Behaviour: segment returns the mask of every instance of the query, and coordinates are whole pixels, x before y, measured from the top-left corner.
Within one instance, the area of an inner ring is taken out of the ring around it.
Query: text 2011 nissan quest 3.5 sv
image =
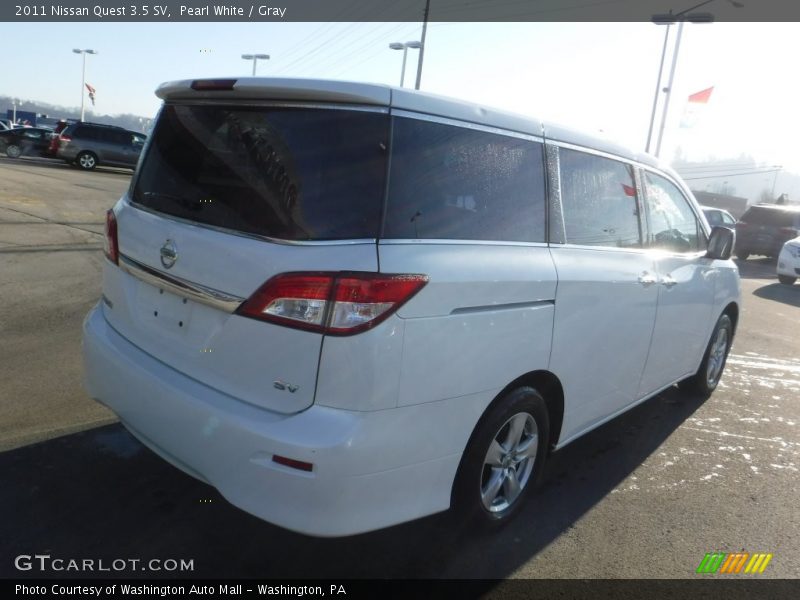
[[[164,102],[129,189],[108,214],[102,299],[85,319],[83,349],[89,394],[114,411],[132,434],[172,464],[214,486],[234,505],[282,527],[316,536],[340,536],[377,529],[445,510],[479,527],[504,523],[518,511],[536,482],[548,454],[674,384],[706,397],[718,386],[740,313],[739,273],[730,258],[735,234],[727,228],[710,229],[685,183],[651,157],[563,127],[467,103],[403,89],[345,82],[255,78],[169,82],[156,91]]]

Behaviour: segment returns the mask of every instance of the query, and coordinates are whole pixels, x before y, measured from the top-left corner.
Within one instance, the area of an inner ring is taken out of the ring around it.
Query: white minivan
[[[710,228],[679,176],[648,156],[560,126],[456,100],[386,86],[315,80],[249,78],[169,82],[156,91],[164,102],[129,189],[108,214],[102,299],[85,319],[83,349],[88,393],[115,412],[131,433],[167,461],[217,488],[231,503],[269,522],[314,536],[341,536],[377,529],[453,508],[456,515],[480,526],[504,523],[517,512],[541,473],[546,455],[676,383],[706,397],[719,382],[741,310],[738,271],[730,258],[735,234],[728,228]]]

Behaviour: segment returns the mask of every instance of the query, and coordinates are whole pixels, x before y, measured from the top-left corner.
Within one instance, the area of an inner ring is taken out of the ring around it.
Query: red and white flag
[[[685,128],[690,128],[695,126],[703,112],[705,111],[713,90],[713,86],[690,95],[679,126]]]
[[[96,91],[94,87],[87,83],[85,85],[88,91],[88,94],[93,106],[95,105],[95,99]]]

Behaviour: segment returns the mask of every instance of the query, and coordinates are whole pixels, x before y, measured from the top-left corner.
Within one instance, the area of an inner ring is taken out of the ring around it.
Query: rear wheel
[[[780,283],[786,285],[790,286],[794,284],[797,278],[795,277],[788,276],[784,275],[778,275],[778,279]]]
[[[11,144],[6,147],[6,155],[10,158],[19,158],[22,153],[20,146],[16,144]]]
[[[718,321],[712,335],[699,368],[696,374],[680,383],[680,388],[685,391],[698,394],[704,398],[710,396],[716,388],[722,375],[733,338],[733,327],[731,319],[727,314],[723,314]]]
[[[97,165],[97,157],[93,153],[89,152],[82,152],[76,157],[76,162],[79,167],[85,170],[93,170]]]
[[[747,260],[750,254],[749,250],[743,249],[736,249],[735,253],[738,259],[743,260]]]
[[[549,442],[549,420],[544,398],[532,387],[520,387],[508,393],[484,416],[472,436],[461,462],[453,491],[454,512],[460,517],[483,527],[495,527],[507,522],[516,514],[541,475]]]

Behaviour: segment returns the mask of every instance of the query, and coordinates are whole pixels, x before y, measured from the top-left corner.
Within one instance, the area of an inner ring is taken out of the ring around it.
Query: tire
[[[737,258],[741,260],[745,260],[749,257],[750,253],[748,250],[742,249],[736,249],[735,252]]]
[[[722,375],[733,338],[733,324],[728,314],[723,314],[719,319],[712,334],[698,370],[692,377],[680,382],[679,387],[686,392],[696,394],[704,399],[709,397],[716,388]]]
[[[78,154],[76,158],[76,163],[78,167],[84,170],[90,171],[95,169],[97,165],[97,159],[96,155],[90,152],[85,151]]]
[[[780,283],[788,286],[792,286],[795,282],[797,278],[795,277],[788,276],[779,274],[778,279]]]
[[[7,146],[5,151],[7,156],[10,158],[18,158],[22,155],[22,151],[19,145],[15,144],[11,144]]]
[[[452,501],[453,513],[461,523],[467,522],[484,529],[494,529],[508,522],[516,515],[541,476],[549,445],[549,418],[544,398],[532,387],[521,387],[511,391],[494,404],[478,423],[464,452],[454,484]]]

